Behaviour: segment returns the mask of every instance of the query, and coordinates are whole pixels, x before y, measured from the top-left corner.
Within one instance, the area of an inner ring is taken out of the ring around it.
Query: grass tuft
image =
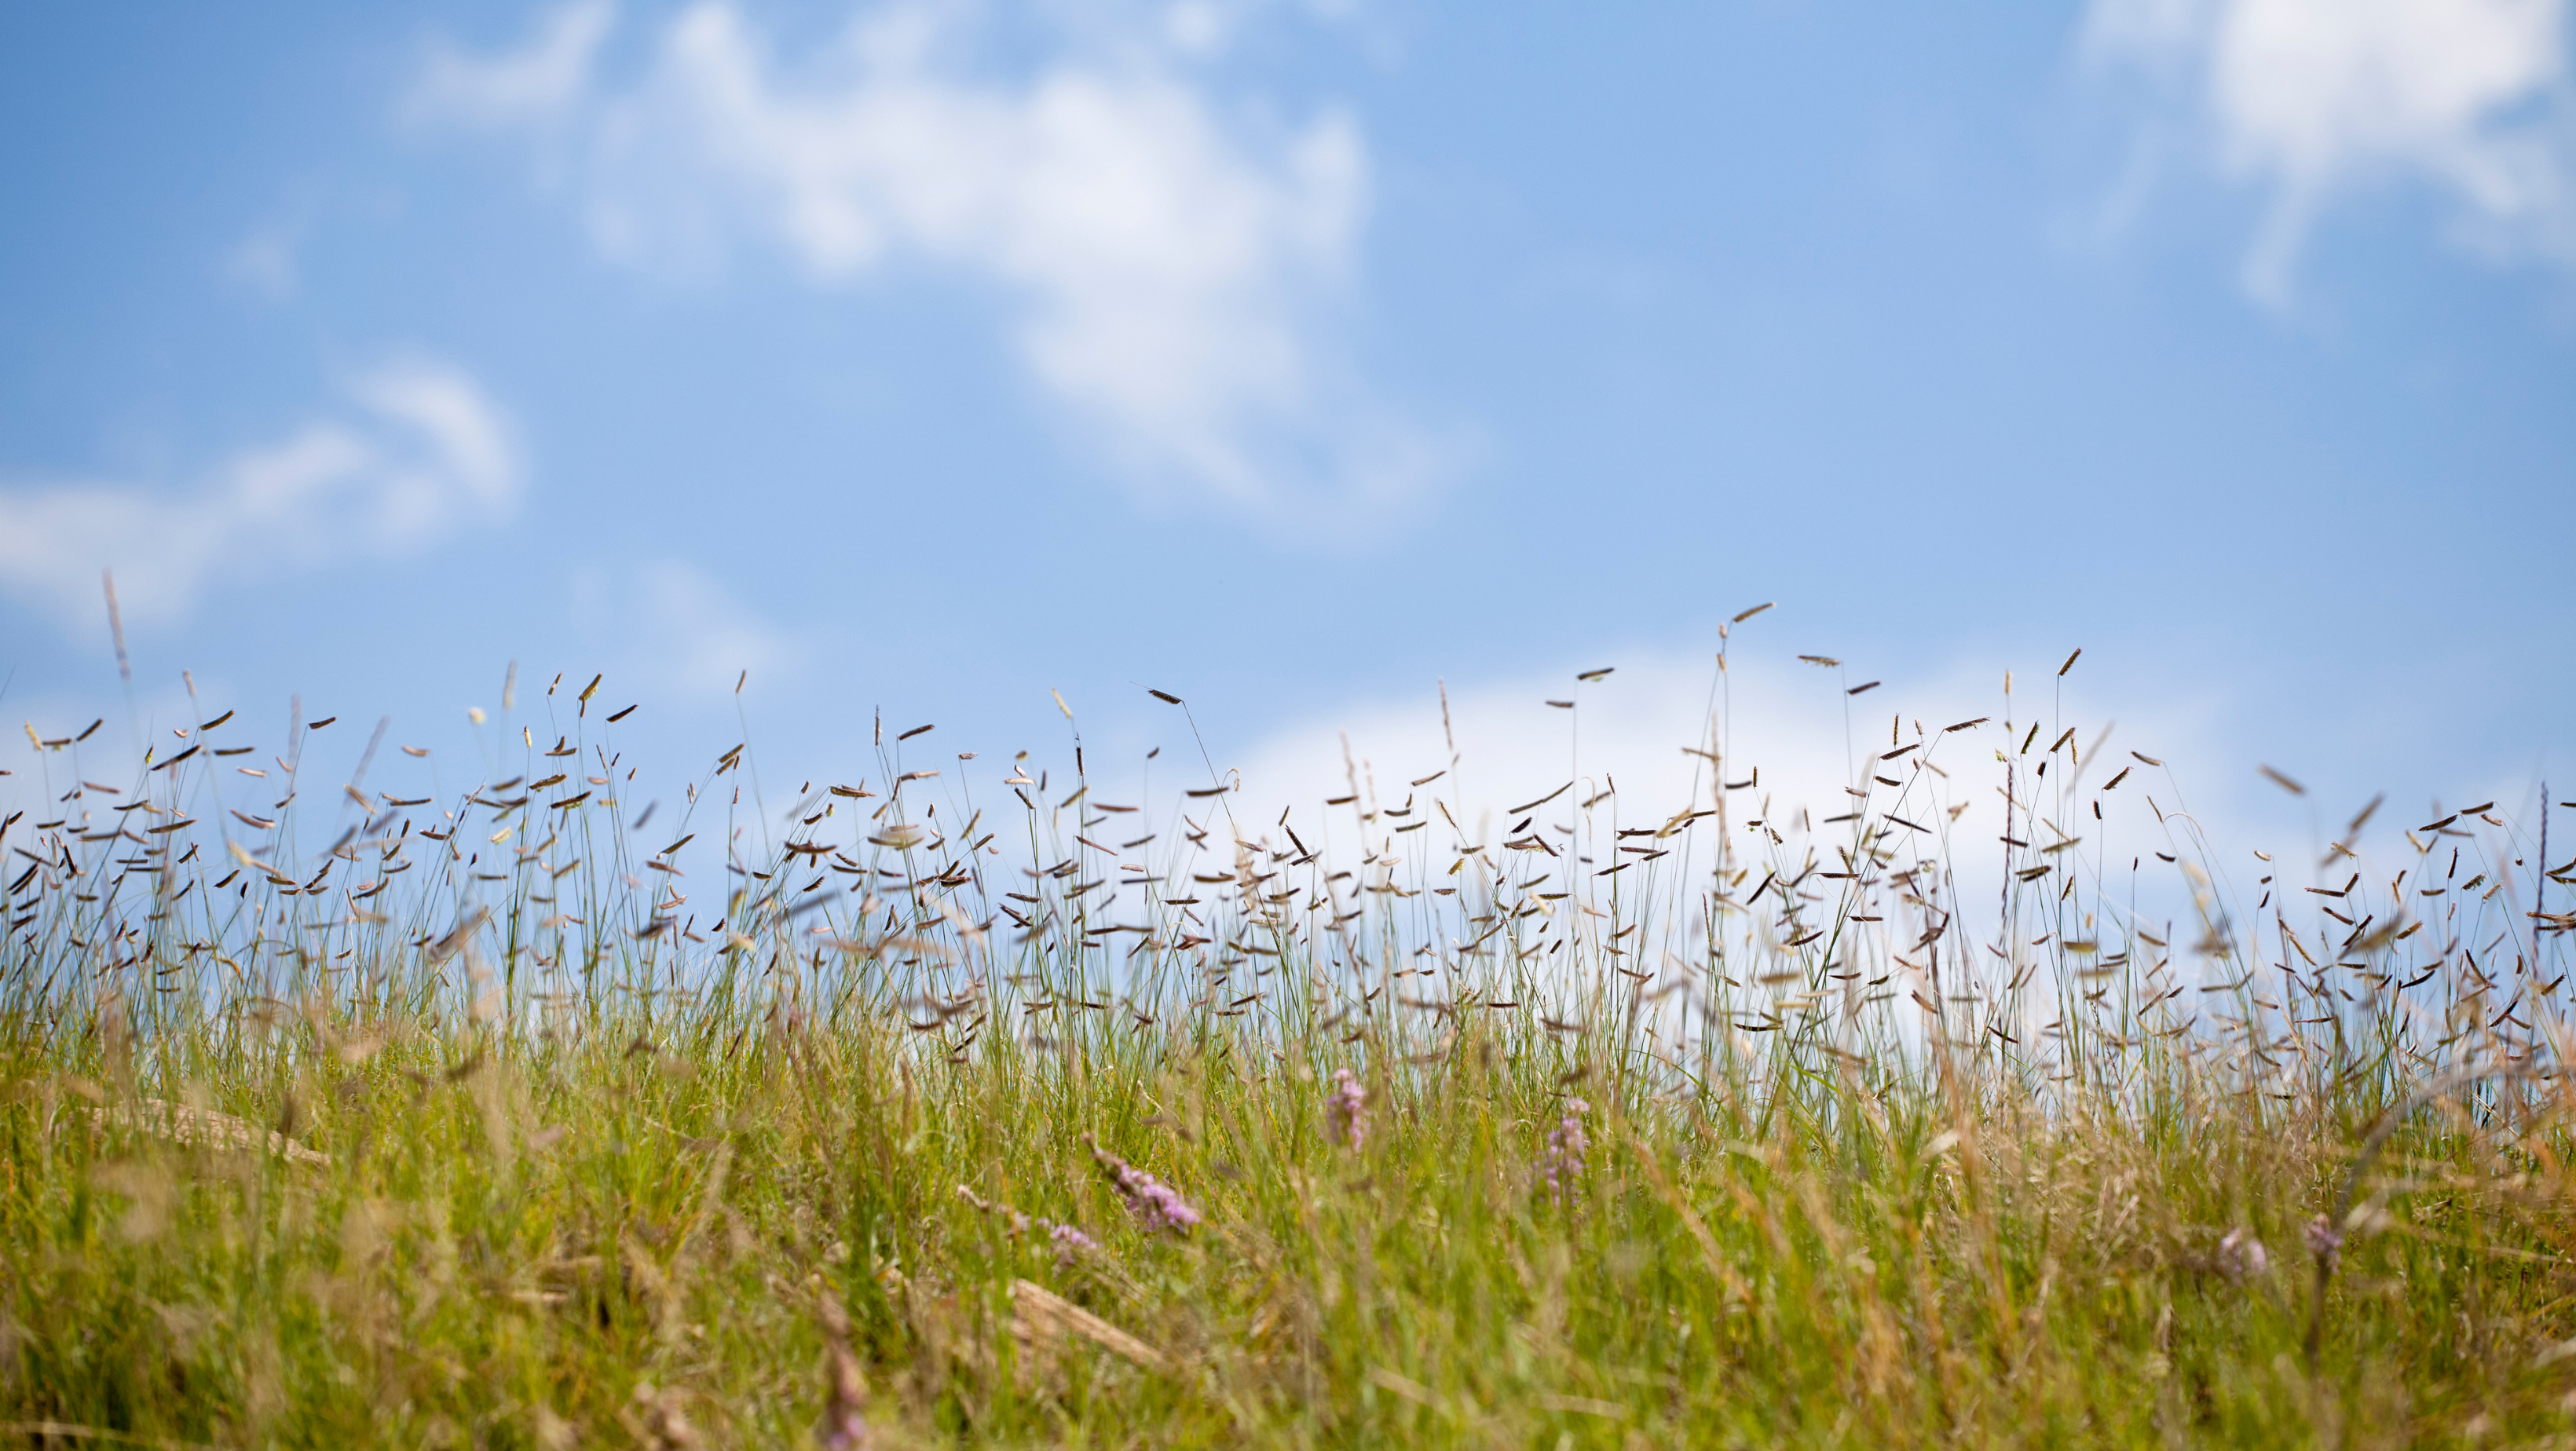
[[[1710,738],[1702,787],[1630,820],[1611,790],[1533,782],[1508,831],[1469,834],[1453,773],[1384,803],[1357,781],[1309,829],[1237,823],[1230,777],[1125,807],[1020,761],[997,786],[905,767],[894,740],[867,781],[806,786],[783,817],[743,809],[737,746],[688,787],[686,814],[646,834],[589,700],[469,792],[408,799],[293,785],[296,737],[247,805],[217,721],[118,790],[84,781],[77,734],[36,737],[56,811],[14,827],[0,978],[0,1432],[35,1444],[431,1446],[1378,1445],[2370,1445],[2549,1437],[2576,1432],[2563,932],[2545,857],[2489,806],[2417,829],[2394,881],[2345,847],[2250,911],[2180,835],[2181,926],[2136,916],[2117,862],[2054,825],[2135,798],[2085,786],[2076,732],[1998,718],[1892,741],[1829,817],[1778,811]],[[1955,825],[1943,759],[1994,753],[2011,808],[1999,848]],[[328,851],[299,856],[296,817],[349,799]]]

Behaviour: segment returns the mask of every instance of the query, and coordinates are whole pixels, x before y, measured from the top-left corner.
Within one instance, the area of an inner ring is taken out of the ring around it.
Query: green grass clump
[[[1971,933],[1930,736],[1848,820],[1795,832],[1722,781],[1622,828],[1614,795],[1579,787],[1499,836],[1466,832],[1437,791],[1392,808],[1354,784],[1341,828],[1237,825],[1217,789],[1129,812],[1018,763],[992,803],[930,791],[889,749],[870,785],[805,788],[776,847],[746,854],[732,750],[687,792],[711,861],[639,836],[612,749],[575,719],[446,804],[376,797],[318,862],[296,857],[292,819],[232,809],[257,836],[210,837],[223,783],[195,762],[138,771],[122,811],[23,827],[0,990],[0,1423],[31,1444],[407,1446],[2392,1444],[2529,1442],[2576,1433],[2576,1352],[2557,918],[2449,872],[2440,888],[2316,877],[2337,927],[2248,911],[2202,868],[2183,933],[2118,910],[2108,858],[2009,839],[1986,929]],[[2009,801],[2049,823],[2106,800],[2069,750],[2046,782],[2019,727],[1998,724]],[[2413,833],[2409,870],[2430,883],[2461,831]],[[2508,836],[2486,849],[2496,881],[2548,881]],[[1106,838],[1154,822],[1160,857]]]

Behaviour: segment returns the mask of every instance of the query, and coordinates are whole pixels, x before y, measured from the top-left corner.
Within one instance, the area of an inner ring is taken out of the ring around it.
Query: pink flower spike
[[[1049,1226],[1049,1238],[1056,1252],[1058,1267],[1073,1264],[1080,1256],[1097,1248],[1096,1242],[1082,1230],[1070,1224],[1054,1223]]]
[[[1365,1090],[1350,1068],[1336,1070],[1333,1090],[1327,1101],[1328,1137],[1355,1151],[1362,1147],[1367,1131]]]
[[[1546,1149],[1538,1164],[1539,1171],[1554,1198],[1564,1199],[1585,1169],[1585,1154],[1590,1144],[1581,1119],[1590,1107],[1583,1099],[1569,1097],[1564,1104],[1564,1115],[1559,1125],[1550,1131]]]
[[[1113,1186],[1149,1233],[1167,1229],[1183,1232],[1202,1222],[1203,1215],[1177,1192],[1148,1173],[1099,1148],[1088,1134],[1083,1139],[1099,1165],[1110,1174]]]

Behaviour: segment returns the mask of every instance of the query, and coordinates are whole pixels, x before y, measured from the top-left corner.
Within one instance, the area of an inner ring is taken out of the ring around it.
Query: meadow
[[[1607,782],[1541,780],[1474,815],[1444,768],[1253,816],[1244,782],[1216,768],[1146,799],[1095,792],[1078,735],[1009,761],[933,751],[919,733],[877,727],[874,757],[765,811],[740,745],[707,756],[672,813],[638,813],[606,702],[559,680],[472,789],[421,798],[296,773],[315,721],[263,739],[229,714],[190,723],[123,767],[79,721],[30,725],[41,776],[0,838],[0,1421],[13,1441],[53,1446],[1659,1446],[2576,1444],[2576,1306],[2564,1050],[2569,864],[2548,861],[2545,822],[2486,803],[2422,818],[2375,806],[2318,849],[2228,856],[2144,800],[2160,762],[2089,755],[2081,731],[2006,697],[1990,720],[1892,723],[1835,800],[1777,801],[1713,725],[1688,799],[1625,802]],[[2182,908],[2137,908],[2143,878]]]

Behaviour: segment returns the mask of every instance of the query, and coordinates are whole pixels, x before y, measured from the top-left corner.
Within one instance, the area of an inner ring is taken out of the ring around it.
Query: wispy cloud
[[[157,488],[126,482],[48,481],[0,489],[0,589],[73,629],[92,626],[103,609],[99,571],[113,568],[129,624],[183,619],[211,589],[352,559],[410,554],[473,522],[505,517],[517,502],[523,470],[507,422],[473,377],[452,365],[415,357],[383,364],[351,377],[342,415],[307,422],[277,441],[228,458],[190,486]]]
[[[477,59],[440,51],[406,105],[415,119],[573,135],[575,185],[602,253],[646,272],[703,272],[744,237],[781,250],[815,285],[832,288],[909,260],[1002,289],[1014,300],[1011,342],[1034,381],[1130,476],[1284,514],[1295,504],[1384,502],[1414,493],[1446,468],[1450,453],[1433,435],[1372,400],[1329,336],[1367,217],[1370,165],[1358,123],[1329,107],[1294,129],[1268,130],[1229,114],[1190,66],[1212,42],[1204,25],[1142,20],[1109,45],[1090,33],[1023,77],[976,65],[976,31],[956,7],[899,4],[866,14],[814,52],[783,58],[731,4],[691,6],[661,30],[641,73],[612,85],[593,72],[606,12],[587,4],[555,13],[522,49]]]
[[[408,115],[418,122],[482,128],[518,127],[559,121],[586,97],[597,51],[614,24],[615,8],[608,0],[574,0],[551,13],[519,50],[496,56],[470,55],[443,41],[435,42],[405,104]]]
[[[283,302],[295,296],[300,286],[299,252],[302,228],[298,221],[286,220],[263,225],[244,237],[225,256],[222,269],[228,278],[271,302]]]
[[[2216,161],[2227,173],[2268,187],[2268,210],[2243,266],[2248,291],[2269,303],[2287,300],[2300,253],[2323,212],[2341,195],[2379,182],[2429,183],[2458,203],[2463,240],[2491,254],[2537,256],[2576,266],[2576,105],[2568,84],[2567,0],[2093,0],[2085,44],[2094,57],[2147,64],[2208,129]]]
[[[763,676],[793,666],[803,654],[799,641],[762,618],[715,577],[686,560],[651,559],[616,577],[597,567],[584,570],[575,581],[578,620],[586,633],[606,644],[622,661],[620,674],[685,697],[711,699],[729,694],[746,673]]]

